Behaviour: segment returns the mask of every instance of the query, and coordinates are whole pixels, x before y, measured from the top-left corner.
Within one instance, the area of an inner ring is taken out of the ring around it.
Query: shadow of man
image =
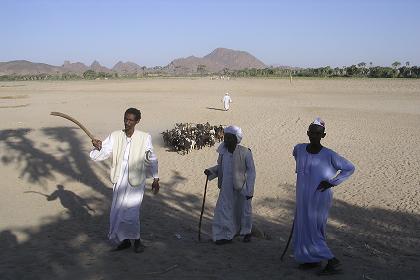
[[[220,108],[210,107],[206,107],[206,109],[210,110],[223,111],[227,111],[225,110]]]
[[[46,197],[47,201],[53,201],[59,199],[63,207],[69,210],[70,215],[74,217],[77,216],[90,216],[89,211],[95,212],[95,210],[91,208],[85,200],[73,192],[65,189],[63,185],[57,185],[57,189],[49,195],[44,194],[40,192],[33,191],[29,191],[25,193],[36,193],[42,195]]]

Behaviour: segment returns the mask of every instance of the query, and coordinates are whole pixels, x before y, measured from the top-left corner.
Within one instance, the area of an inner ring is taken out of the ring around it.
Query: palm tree
[[[400,71],[398,69],[401,65],[402,64],[398,61],[396,61],[392,63],[393,69],[394,67],[394,72],[393,77],[397,77],[399,75]]]
[[[364,68],[366,65],[366,63],[364,62],[360,62],[359,64],[358,62],[358,67]]]
[[[362,68],[362,75],[366,74],[365,73],[365,69],[366,63],[364,62],[360,62],[359,64],[358,62],[358,67],[361,68]]]
[[[401,67],[401,63],[398,61],[396,61],[392,63],[392,66],[395,68],[393,69],[397,69],[400,65]]]
[[[408,61],[406,61],[405,64],[408,69],[408,73],[409,71],[408,76],[411,77],[411,68],[409,68],[410,64],[410,62]]]

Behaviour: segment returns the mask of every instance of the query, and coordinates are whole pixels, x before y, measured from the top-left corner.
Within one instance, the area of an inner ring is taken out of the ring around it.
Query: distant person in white
[[[124,115],[124,130],[113,131],[103,142],[96,139],[92,140],[92,144],[96,148],[90,152],[90,158],[95,161],[101,161],[107,159],[112,155],[111,176],[111,181],[113,184],[113,196],[110,217],[110,227],[108,237],[116,246],[115,251],[126,249],[132,246],[130,240],[134,240],[134,250],[137,254],[143,251],[144,247],[140,240],[140,207],[143,198],[146,182],[146,177],[154,177],[152,188],[155,195],[159,192],[158,161],[153,149],[150,134],[135,129],[141,118],[141,113],[138,109],[132,108],[128,108]]]
[[[230,98],[229,93],[225,93],[225,95],[222,100],[224,106],[224,110],[227,111],[228,111],[230,107],[230,103],[232,102],[231,96]]]

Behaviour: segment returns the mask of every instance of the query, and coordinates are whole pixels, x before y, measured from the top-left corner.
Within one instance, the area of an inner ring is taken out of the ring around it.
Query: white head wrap
[[[325,123],[321,118],[317,117],[312,123],[313,124],[321,126],[325,129]]]
[[[229,126],[224,129],[224,133],[229,133],[235,135],[237,139],[237,140],[238,145],[241,141],[243,137],[242,129],[240,127],[236,126]]]
[[[229,95],[228,91],[227,93],[226,91],[225,95]]]

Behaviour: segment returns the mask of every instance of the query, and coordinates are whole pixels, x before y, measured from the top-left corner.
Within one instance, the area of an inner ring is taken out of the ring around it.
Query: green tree
[[[86,79],[91,80],[96,78],[97,77],[97,73],[95,71],[91,70],[88,70],[83,73],[83,78]]]
[[[360,62],[360,64],[359,62],[357,66],[361,68],[365,68],[366,64],[365,62]]]
[[[197,65],[197,72],[201,74],[200,75],[204,76],[202,75],[206,74],[207,70],[206,69],[206,65],[199,64],[201,65]]]
[[[401,63],[398,61],[396,61],[392,63],[393,68],[396,69],[400,66],[401,66]]]

